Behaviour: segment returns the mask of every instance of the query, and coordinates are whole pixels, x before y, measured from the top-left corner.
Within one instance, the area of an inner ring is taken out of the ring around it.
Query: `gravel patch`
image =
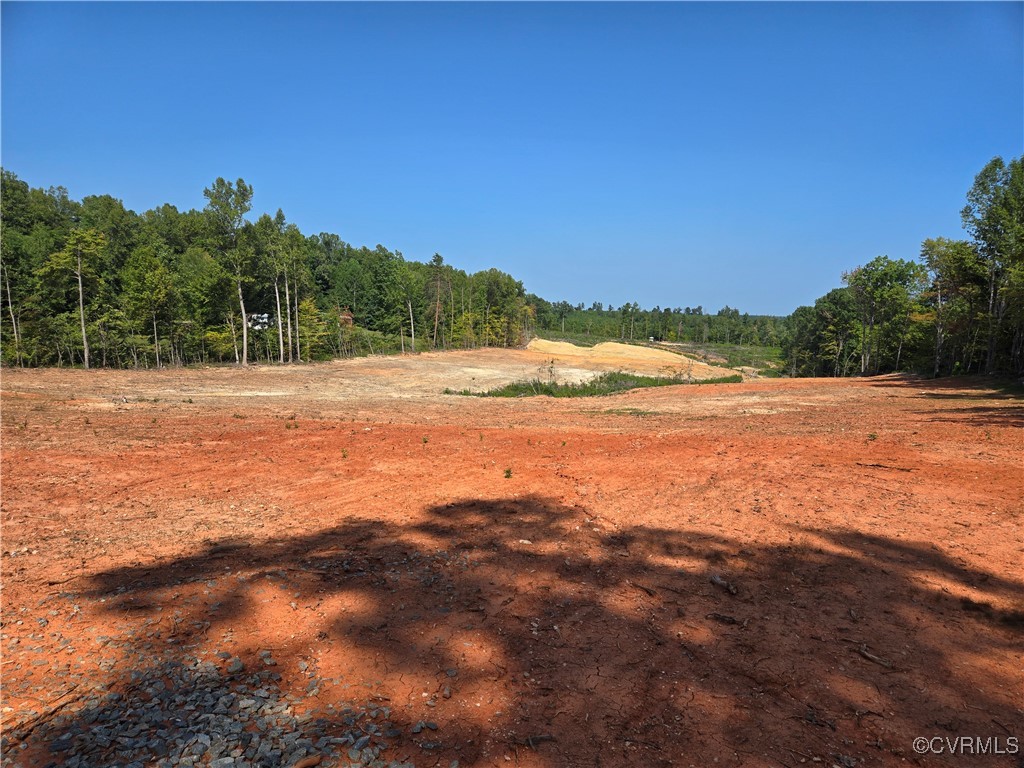
[[[63,711],[26,734],[10,733],[2,737],[2,768],[38,768],[18,758],[28,745],[22,738],[43,744],[53,758],[46,767],[89,768],[100,765],[115,768],[283,768],[319,756],[319,766],[350,766],[380,768],[412,768],[412,764],[384,760],[380,756],[389,745],[386,734],[401,734],[390,722],[390,708],[377,705],[348,706],[326,718],[302,711],[302,699],[282,692],[275,682],[281,676],[268,670],[249,675],[225,674],[213,663],[196,660],[187,663],[171,659],[134,673],[123,692],[96,693],[78,702],[73,711]]]

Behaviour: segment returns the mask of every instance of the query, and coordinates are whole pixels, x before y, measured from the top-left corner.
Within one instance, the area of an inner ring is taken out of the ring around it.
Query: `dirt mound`
[[[736,374],[734,370],[709,365],[686,356],[665,350],[612,342],[604,342],[591,347],[581,347],[569,343],[535,339],[526,347],[530,351],[539,353],[558,362],[566,362],[602,370],[626,370],[642,374],[681,375],[697,380],[721,377]]]

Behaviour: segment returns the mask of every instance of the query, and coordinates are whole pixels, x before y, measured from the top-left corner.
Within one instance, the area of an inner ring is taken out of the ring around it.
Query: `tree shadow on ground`
[[[975,426],[1024,428],[1024,405],[1016,407],[1012,406],[996,407],[980,406],[945,409],[938,414],[933,410],[920,412],[922,416],[931,416],[927,420],[936,423],[955,423]]]
[[[851,529],[823,531],[793,527],[791,541],[756,546],[704,531],[615,526],[583,509],[533,497],[499,500],[470,499],[431,508],[406,524],[354,520],[303,535],[257,542],[217,541],[190,557],[96,574],[89,594],[111,614],[154,618],[160,604],[177,612],[169,638],[137,634],[124,650],[128,666],[118,701],[91,701],[70,710],[32,735],[57,757],[74,753],[68,744],[88,744],[96,724],[134,722],[126,707],[196,705],[196,697],[174,688],[197,684],[207,695],[180,723],[167,722],[162,756],[115,726],[103,732],[112,746],[93,750],[90,764],[166,764],[201,732],[216,741],[194,764],[239,751],[231,765],[283,765],[314,753],[366,765],[383,758],[428,765],[628,766],[639,765],[797,765],[820,758],[827,765],[886,765],[914,757],[913,738],[971,736],[1005,739],[1020,733],[1023,584],[1015,575],[982,572],[954,561],[928,543],[869,536]],[[258,645],[231,650],[232,659],[210,656],[230,633],[260,620],[263,603],[277,589],[294,604],[292,638],[274,646],[272,666]],[[257,718],[285,719],[272,727],[309,741],[267,756]],[[1007,765],[1007,755],[986,755],[972,765]],[[927,764],[963,764],[960,756],[936,755]],[[222,708],[197,724],[212,700]],[[167,671],[167,663],[187,666],[187,675]],[[316,712],[302,715],[315,698]]]
[[[976,375],[966,376],[953,376],[934,379],[915,375],[899,375],[887,376],[871,380],[870,385],[885,388],[897,387],[917,389],[921,397],[938,400],[966,400],[987,399],[1024,401],[1024,385],[1018,380],[1009,377]]]
[[[917,397],[930,402],[928,409],[917,413],[930,422],[966,424],[989,427],[1024,427],[1024,387],[1018,382],[1010,379],[979,376],[966,376],[937,379],[928,379],[921,377],[888,377],[870,382],[874,387],[913,389],[917,390]],[[936,409],[935,402],[961,405]]]

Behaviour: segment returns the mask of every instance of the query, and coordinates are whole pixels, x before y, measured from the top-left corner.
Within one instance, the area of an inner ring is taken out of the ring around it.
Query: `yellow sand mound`
[[[682,375],[696,380],[732,375],[735,371],[725,368],[712,366],[685,356],[664,350],[612,342],[599,343],[593,347],[580,347],[569,343],[533,339],[526,349],[556,361],[597,370],[624,370],[651,375]]]

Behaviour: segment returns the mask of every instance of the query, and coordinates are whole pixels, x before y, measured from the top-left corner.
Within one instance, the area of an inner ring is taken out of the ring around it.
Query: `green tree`
[[[191,245],[186,251],[175,258],[172,267],[172,281],[177,306],[178,322],[184,330],[185,341],[193,359],[206,361],[209,349],[207,342],[207,332],[213,325],[219,325],[232,293],[231,279],[221,264],[201,245]]]
[[[895,369],[899,364],[910,327],[910,320],[914,304],[923,288],[923,271],[920,265],[900,259],[893,260],[885,256],[879,256],[867,264],[844,274],[843,278],[850,289],[858,310],[861,329],[861,374],[879,373],[890,359],[895,359],[890,364]]]
[[[74,277],[77,284],[78,302],[84,365],[86,369],[90,368],[90,353],[86,326],[85,303],[85,286],[87,282],[95,282],[98,278],[96,267],[102,258],[107,244],[105,236],[94,229],[72,230],[63,249],[51,255],[38,273],[42,279],[65,279],[69,276]]]
[[[783,346],[783,353],[793,376],[848,376],[853,363],[859,355],[858,322],[858,311],[850,288],[839,288],[831,291],[816,301],[813,307],[800,307],[792,314],[791,331]]]
[[[977,335],[975,331],[984,313],[987,278],[987,267],[974,245],[966,241],[935,238],[922,242],[921,259],[928,272],[930,285],[924,297],[931,315],[934,338],[932,374],[937,377],[944,372],[968,372],[977,365],[975,350]]]
[[[284,364],[286,351],[283,328],[285,320],[282,314],[281,301],[281,281],[288,273],[288,259],[285,247],[284,232],[286,221],[283,210],[279,209],[273,219],[267,213],[260,216],[253,228],[253,233],[258,255],[268,271],[273,275],[279,362]],[[288,317],[289,336],[287,350],[290,357],[291,349],[291,327],[288,300],[286,295],[285,313]]]
[[[1015,295],[1020,265],[1024,262],[1024,157],[1005,163],[1001,157],[994,157],[978,174],[967,196],[967,204],[961,213],[965,229],[971,234],[987,266],[988,278],[987,350],[985,370],[990,373],[996,370],[1001,326],[1010,307],[1010,299]],[[1016,332],[1019,339],[1024,333],[1024,329],[1017,327]],[[1020,356],[1018,351],[1015,367],[1020,368]],[[1011,348],[1010,359],[1015,357]]]
[[[203,190],[208,203],[205,209],[213,224],[215,243],[224,265],[235,283],[241,318],[242,341],[241,364],[248,365],[248,318],[245,305],[243,286],[249,280],[252,260],[252,249],[241,242],[240,234],[245,223],[244,216],[251,208],[253,189],[240,178],[235,184],[218,177],[210,188]]]
[[[129,316],[135,319],[151,322],[156,368],[162,366],[158,320],[169,304],[172,290],[172,275],[167,265],[168,255],[165,247],[158,243],[151,242],[142,245],[133,250],[126,261],[122,276],[123,292]]]

